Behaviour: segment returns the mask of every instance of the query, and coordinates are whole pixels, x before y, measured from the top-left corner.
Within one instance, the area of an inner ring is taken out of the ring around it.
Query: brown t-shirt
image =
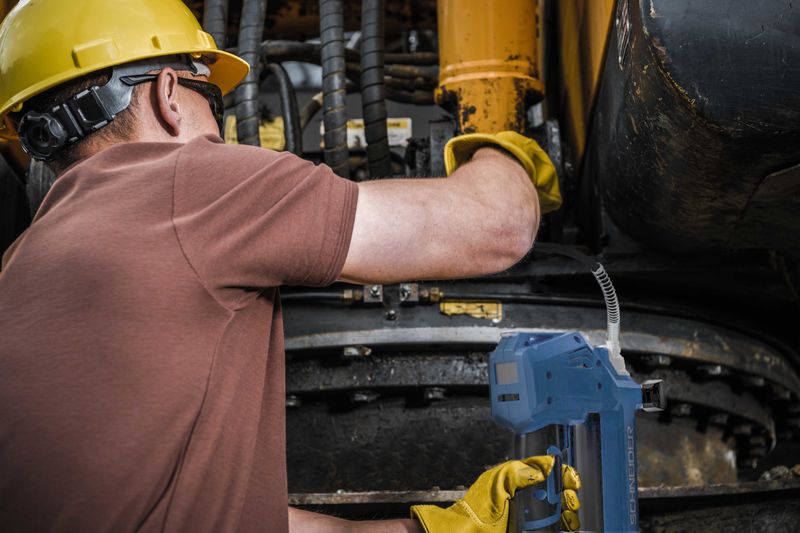
[[[226,144],[212,135],[184,143],[127,143],[114,146],[72,167],[55,181],[32,225],[4,255],[0,280],[0,528],[4,531],[252,531],[281,532],[287,530],[284,361],[283,329],[277,287],[284,284],[324,286],[340,275],[349,245],[357,200],[357,186],[291,154]]]

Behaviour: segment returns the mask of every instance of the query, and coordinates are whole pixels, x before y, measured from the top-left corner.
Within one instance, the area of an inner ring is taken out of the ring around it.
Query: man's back
[[[116,145],[65,172],[55,183],[29,231],[7,252],[0,278],[0,381],[0,523],[23,525],[25,530],[52,527],[74,530],[182,529],[235,530],[258,521],[269,530],[286,529],[286,489],[284,453],[282,328],[279,309],[274,313],[275,285],[292,280],[272,279],[282,266],[260,273],[237,250],[247,244],[263,256],[283,240],[269,229],[287,222],[308,227],[292,237],[298,245],[321,246],[317,263],[291,266],[310,283],[333,281],[344,259],[354,211],[355,187],[327,174],[308,184],[299,171],[272,152],[221,145],[207,137],[188,144],[146,143]],[[284,202],[300,193],[312,205],[316,196],[341,200],[328,214],[307,221]],[[223,169],[242,178],[233,182],[218,174]],[[317,239],[345,234],[326,246]],[[265,168],[272,170],[257,180],[246,180]],[[280,209],[279,223],[269,220]]]

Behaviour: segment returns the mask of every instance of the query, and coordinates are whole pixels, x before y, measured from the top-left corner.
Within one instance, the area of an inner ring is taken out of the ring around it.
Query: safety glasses
[[[214,84],[200,80],[178,77],[178,84],[196,92],[204,97],[208,102],[221,134],[223,127],[224,102],[221,90]],[[127,85],[132,86],[155,80],[158,74],[142,74],[122,77],[121,81]]]

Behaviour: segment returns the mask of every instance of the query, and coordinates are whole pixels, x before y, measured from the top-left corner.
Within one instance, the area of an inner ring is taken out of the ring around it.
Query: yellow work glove
[[[421,524],[426,533],[506,533],[509,515],[509,500],[514,497],[516,491],[544,481],[552,470],[554,463],[554,457],[549,455],[531,457],[524,460],[509,461],[488,470],[481,475],[462,498],[446,509],[433,505],[419,505],[411,507],[411,513]],[[562,469],[562,478],[563,482],[561,528],[568,531],[576,531],[580,526],[576,512],[581,505],[574,490],[580,489],[580,480],[576,471],[565,464]]]
[[[561,206],[562,202],[558,180],[555,168],[547,154],[534,140],[512,131],[506,131],[495,134],[477,133],[460,135],[451,139],[446,145],[444,151],[445,168],[448,176],[458,167],[468,161],[478,148],[489,145],[498,146],[514,156],[522,165],[530,177],[538,192],[542,214],[557,210]]]

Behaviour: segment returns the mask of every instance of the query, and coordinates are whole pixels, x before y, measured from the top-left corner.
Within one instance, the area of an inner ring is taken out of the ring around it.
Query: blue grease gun
[[[515,433],[514,454],[516,458],[547,454],[556,456],[556,464],[546,481],[546,489],[533,487],[519,491],[513,500],[508,532],[559,531],[561,508],[561,463],[575,467],[581,477],[579,520],[583,531],[638,532],[638,510],[635,414],[636,410],[657,411],[663,409],[666,400],[661,380],[652,380],[639,385],[629,375],[620,352],[619,339],[620,314],[615,290],[603,266],[588,257],[557,245],[540,245],[539,250],[567,255],[589,266],[604,294],[608,318],[608,337],[606,346],[592,346],[580,332],[516,333],[504,335],[490,357],[489,369],[492,417],[498,424],[512,429]]]

